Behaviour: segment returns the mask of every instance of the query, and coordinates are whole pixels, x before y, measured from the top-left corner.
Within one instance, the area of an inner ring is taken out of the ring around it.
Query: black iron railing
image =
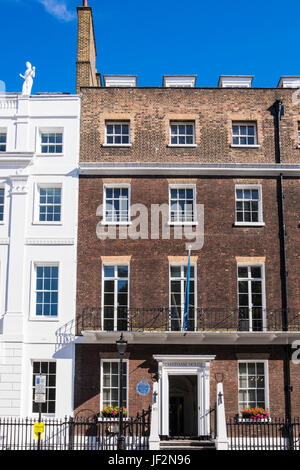
[[[294,418],[292,422],[288,424],[284,419],[276,418],[264,421],[259,421],[243,420],[235,418],[232,418],[227,421],[227,434],[229,441],[229,449],[234,450],[300,450],[300,418]]]
[[[38,420],[31,418],[0,418],[0,451],[9,450],[117,450],[118,426],[118,418],[103,418],[95,416],[91,418],[72,418],[72,417],[61,419],[54,418],[44,420],[44,432],[39,441],[34,434],[34,423]],[[126,450],[148,450],[149,444],[151,409],[146,410],[134,417],[128,418],[124,418],[123,431],[125,438]]]
[[[107,315],[105,308],[95,307],[87,307],[82,311],[77,320],[77,333],[88,330],[145,332],[146,331],[183,331],[183,317],[182,312],[177,311],[172,308],[130,308],[118,307],[115,312],[109,311],[109,318]],[[235,332],[246,331],[259,332],[282,331],[282,309],[252,309],[250,314],[245,309],[217,308],[196,308],[190,310],[188,331],[222,331]],[[289,331],[300,331],[300,311],[289,310]]]

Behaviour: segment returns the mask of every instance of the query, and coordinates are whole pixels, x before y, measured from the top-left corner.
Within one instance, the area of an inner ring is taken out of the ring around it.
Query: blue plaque
[[[144,396],[148,394],[150,392],[150,388],[151,388],[149,383],[145,381],[141,381],[137,384],[136,389],[137,393],[140,395]]]

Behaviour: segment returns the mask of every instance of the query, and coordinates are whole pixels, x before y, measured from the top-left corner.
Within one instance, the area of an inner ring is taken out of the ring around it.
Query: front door
[[[198,415],[197,375],[169,375],[169,436],[184,436],[189,437],[198,435],[198,425],[197,421]]]
[[[181,396],[171,396],[169,404],[169,422],[170,436],[183,436],[184,432],[184,423],[183,419],[184,415],[184,398]]]

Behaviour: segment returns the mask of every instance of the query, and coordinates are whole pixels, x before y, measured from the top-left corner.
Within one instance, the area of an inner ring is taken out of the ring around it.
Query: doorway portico
[[[210,432],[210,362],[216,358],[212,355],[153,355],[154,359],[158,362],[158,389],[159,421],[160,435],[165,437],[190,435],[201,437],[209,436]]]

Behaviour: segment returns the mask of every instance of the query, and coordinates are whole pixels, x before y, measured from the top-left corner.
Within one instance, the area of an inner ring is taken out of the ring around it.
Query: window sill
[[[64,157],[64,154],[60,153],[40,153],[36,154],[36,157]]]
[[[131,144],[104,144],[106,143],[102,144],[102,147],[116,147],[120,148],[121,146],[121,148],[126,147],[130,147],[133,145]]]
[[[50,222],[44,221],[46,222],[40,221],[35,221],[31,223],[33,224],[31,225],[45,226],[43,225],[50,226],[61,226],[63,225],[62,222],[52,222],[48,221]]]
[[[56,317],[57,318],[45,317],[31,317],[30,316],[29,321],[38,322],[59,322],[60,320]]]
[[[198,224],[198,222],[172,222],[168,221],[168,225],[171,226],[197,226]]]
[[[100,224],[106,226],[127,226],[132,225],[132,222],[111,222],[101,221]]]
[[[197,144],[185,144],[179,145],[181,144],[168,144],[167,147],[174,148],[196,148],[197,146]]]
[[[233,148],[260,148],[260,145],[256,144],[252,145],[239,145],[231,144],[230,147]]]
[[[263,222],[236,222],[235,221],[234,226],[249,227],[261,227],[265,226],[265,223]]]

